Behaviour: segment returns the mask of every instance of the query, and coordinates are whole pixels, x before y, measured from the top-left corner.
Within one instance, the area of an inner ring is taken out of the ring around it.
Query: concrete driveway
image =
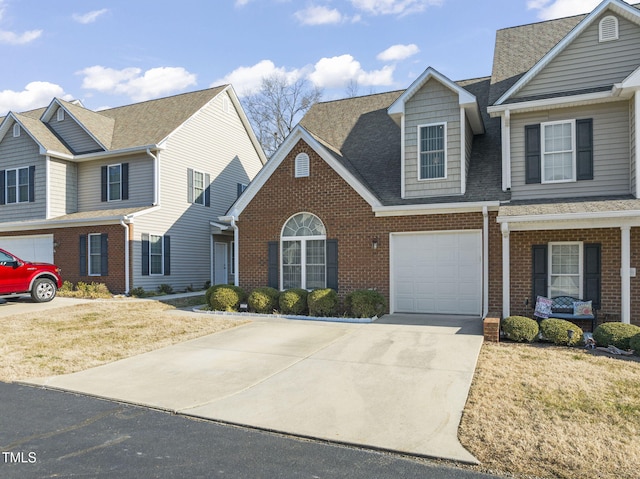
[[[429,317],[421,315],[392,315],[372,324],[357,324],[280,320],[255,321],[239,327],[74,374],[36,379],[28,383],[169,410],[177,413],[307,437],[477,464],[476,459],[458,443],[457,430],[474,372],[482,340],[480,319]]]
[[[89,300],[70,298],[56,297],[51,301],[43,303],[38,303],[32,300],[30,296],[26,295],[27,296],[18,296],[2,299],[6,299],[6,303],[0,304],[0,318],[19,314],[32,313],[37,313],[57,308],[71,306],[91,301]]]

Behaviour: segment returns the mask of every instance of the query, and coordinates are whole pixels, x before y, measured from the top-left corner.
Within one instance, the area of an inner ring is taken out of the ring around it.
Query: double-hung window
[[[151,275],[161,275],[164,273],[163,268],[163,252],[163,237],[159,235],[149,235],[149,271]]]
[[[205,201],[205,182],[204,173],[197,171],[193,171],[193,193],[194,203],[204,205]]]
[[[575,136],[575,120],[563,121],[544,123],[541,124],[542,166],[542,183],[565,182],[576,180],[576,158],[575,153],[576,149]]]
[[[108,165],[108,183],[107,187],[108,195],[108,201],[116,201],[122,199],[122,165],[119,164],[115,165]]]
[[[207,207],[211,206],[210,194],[210,174],[188,168],[187,171],[187,200],[189,203],[202,205]]]
[[[29,202],[29,167],[7,170],[5,173],[6,183],[6,204]]]
[[[88,272],[89,276],[97,276],[101,275],[102,253],[102,234],[88,234]]]
[[[282,289],[298,288],[309,289],[322,288],[326,287],[326,239],[324,226],[317,216],[307,213],[301,213],[292,217],[285,225],[283,229],[281,246],[282,250]]]
[[[161,235],[142,233],[141,238],[141,243],[142,249],[141,253],[142,273],[143,276],[156,275],[170,276],[171,272],[171,259],[170,255],[171,247],[169,235]]]
[[[583,270],[583,245],[579,242],[555,242],[549,244],[549,269],[548,296],[553,297],[566,295],[578,298],[582,298]]]
[[[441,179],[446,177],[446,123],[440,123],[442,124],[424,125],[418,127],[419,133],[419,180],[436,179]]]

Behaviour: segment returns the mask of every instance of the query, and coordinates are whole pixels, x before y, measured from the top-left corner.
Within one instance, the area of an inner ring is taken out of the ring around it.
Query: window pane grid
[[[117,200],[121,200],[121,168],[120,165],[108,166],[108,183],[109,199],[110,201]]]
[[[149,235],[149,248],[150,274],[156,274],[160,275],[163,274],[163,243],[162,241],[163,237],[158,235]]]
[[[445,174],[445,162],[444,125],[435,125],[420,127],[420,179],[444,178]]]
[[[566,122],[549,125],[544,125],[544,140],[543,144],[544,170],[544,181],[564,181],[573,179],[573,130],[571,122]]]
[[[6,170],[5,185],[6,194],[5,203],[20,203],[29,201],[29,167],[25,168],[22,168],[10,170]]]
[[[580,257],[580,244],[557,244],[555,245],[550,245],[551,251],[551,257],[549,289],[549,295],[552,297],[566,295],[576,297],[580,297],[581,270]]]
[[[101,275],[101,235],[97,234],[89,234],[89,275]]]
[[[195,203],[204,204],[204,174],[200,172],[194,172],[194,195]]]

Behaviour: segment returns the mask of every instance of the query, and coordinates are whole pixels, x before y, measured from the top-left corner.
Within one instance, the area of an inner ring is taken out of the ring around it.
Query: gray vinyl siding
[[[74,213],[78,211],[78,193],[77,170],[77,164],[62,160],[50,159],[49,164],[49,188],[50,192],[49,216],[54,217]]]
[[[12,129],[9,130],[0,143],[0,170],[20,168],[35,166],[35,176],[34,185],[35,191],[34,202],[0,205],[0,222],[8,222],[38,219],[44,219],[46,215],[46,177],[45,158],[39,154],[39,147],[23,128],[20,136],[15,139],[12,135]]]
[[[516,98],[532,97],[566,91],[574,91],[612,85],[621,81],[636,69],[640,63],[640,26],[636,25],[621,17],[617,17],[619,24],[619,39],[605,42],[599,42],[599,22],[603,16],[610,15],[606,12],[598,18],[521,90],[517,93]],[[585,76],[585,70],[590,73]]]
[[[164,283],[171,284],[175,290],[183,290],[189,286],[200,288],[211,279],[213,260],[210,221],[218,221],[218,216],[224,215],[237,196],[237,183],[248,184],[262,166],[258,155],[249,138],[231,101],[229,99],[229,113],[222,110],[222,97],[225,92],[213,100],[179,129],[171,135],[166,144],[166,149],[159,153],[161,182],[160,193],[160,210],[136,218],[134,235],[132,275],[135,287],[151,290]],[[141,237],[143,233],[171,235],[171,260],[172,270],[170,276],[142,276]],[[189,168],[210,175],[211,185],[211,207],[188,203],[187,172]],[[229,231],[228,242],[234,237]]]
[[[631,193],[637,197],[638,197],[638,186],[636,183],[636,144],[636,138],[638,134],[636,129],[638,126],[635,122],[635,103],[633,99],[630,102],[630,175],[630,185]],[[636,96],[640,93],[636,92]]]
[[[145,206],[151,206],[153,202],[154,181],[153,166],[153,160],[147,154],[138,154],[140,155],[119,157],[108,160],[100,160],[78,163],[78,211],[87,211],[126,208]],[[101,166],[121,164],[129,163],[129,200],[101,201]]]
[[[511,138],[512,186],[511,192],[512,200],[612,195],[630,193],[629,104],[626,100],[618,102],[584,107],[560,109],[511,116]],[[585,118],[593,118],[593,155],[594,179],[552,184],[525,184],[525,155],[524,134],[525,126],[543,122]]]
[[[461,159],[460,118],[460,112],[458,96],[436,80],[431,79],[412,97],[405,107],[405,197],[410,198],[460,194]],[[446,123],[447,147],[446,159],[447,169],[445,179],[419,180],[418,172],[419,164],[418,127],[422,125],[435,124]]]
[[[47,125],[56,133],[58,137],[63,139],[65,142],[75,154],[80,154],[89,152],[102,151],[102,149],[90,135],[69,115],[65,112],[64,120],[57,122],[57,115],[55,112]]]
[[[473,134],[469,120],[465,117],[465,167],[466,177],[468,180],[469,166],[471,157],[473,142]]]

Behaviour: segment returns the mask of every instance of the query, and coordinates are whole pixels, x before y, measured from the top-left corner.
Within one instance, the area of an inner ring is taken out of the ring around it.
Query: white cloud
[[[108,9],[104,8],[99,10],[92,11],[84,14],[73,14],[72,17],[76,22],[83,24],[87,24],[92,23],[96,21],[98,17],[108,12]]]
[[[26,31],[20,34],[10,31],[0,29],[0,44],[5,43],[3,44],[19,45],[28,43],[40,37],[43,31],[41,30],[32,30]],[[0,19],[1,21],[6,7],[3,0],[0,0]]]
[[[412,56],[416,54],[420,51],[417,45],[413,44],[406,45],[398,44],[390,47],[385,50],[377,55],[378,60],[390,62],[403,60]]]
[[[322,6],[310,6],[303,10],[297,11],[294,15],[299,22],[304,25],[313,25],[334,24],[342,22],[344,19],[343,15],[336,9],[332,9]]]
[[[374,15],[397,15],[402,16],[414,13],[422,12],[431,6],[441,6],[444,0],[350,0],[355,8]]]
[[[386,66],[381,69],[368,72],[363,70],[360,63],[348,54],[329,58],[323,58],[316,63],[314,67],[314,71],[309,75],[309,79],[317,86],[321,88],[341,88],[353,81],[362,86],[380,86],[393,84],[393,77],[394,67],[390,66]]]
[[[529,0],[526,7],[531,10],[539,10],[538,17],[543,20],[547,20],[570,16],[580,14],[588,13],[600,4],[602,0]],[[632,3],[636,0],[624,0],[628,3]]]
[[[5,115],[8,111],[21,112],[42,107],[48,105],[54,97],[70,100],[73,98],[69,95],[64,93],[64,89],[59,85],[47,82],[39,81],[30,82],[22,91],[5,90],[0,92],[0,115]]]
[[[140,68],[132,67],[118,70],[97,65],[80,70],[78,74],[84,75],[82,88],[99,91],[105,93],[121,95],[125,95],[136,101],[142,101],[178,92],[196,84],[196,75],[189,72],[181,67],[160,67],[150,69],[143,73]]]
[[[263,60],[253,66],[245,67],[239,67],[224,77],[212,83],[211,86],[218,86],[222,84],[231,84],[238,95],[243,96],[248,95],[259,89],[263,78],[278,74],[285,75],[289,81],[293,82],[299,78],[302,74],[300,70],[292,70],[288,71],[282,67],[276,67],[274,63],[270,60]]]

